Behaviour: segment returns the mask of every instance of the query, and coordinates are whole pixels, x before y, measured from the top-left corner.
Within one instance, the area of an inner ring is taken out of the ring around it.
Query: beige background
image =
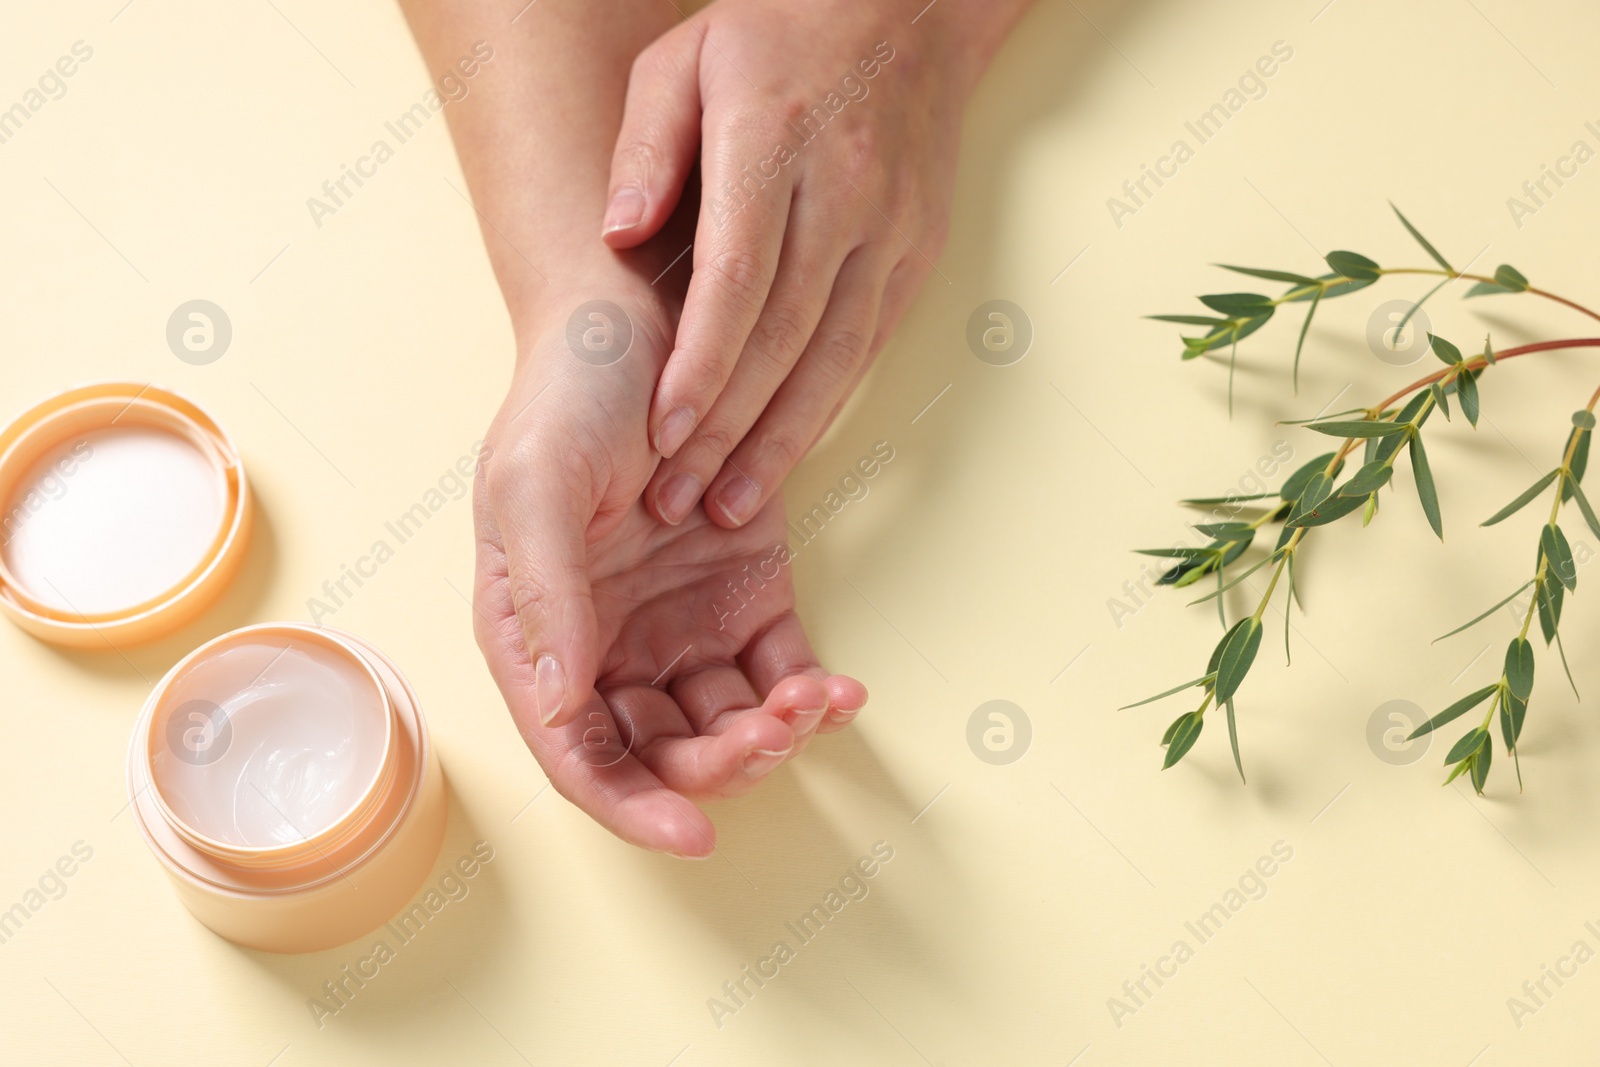
[[[1129,549],[1182,536],[1181,496],[1225,491],[1281,439],[1305,459],[1322,442],[1271,422],[1386,391],[1420,373],[1379,364],[1361,338],[1371,309],[1424,286],[1396,279],[1326,309],[1312,335],[1298,399],[1286,376],[1295,325],[1276,321],[1245,347],[1231,424],[1220,365],[1179,364],[1176,330],[1137,316],[1195,308],[1193,293],[1238,289],[1211,261],[1315,270],[1317,252],[1350,247],[1391,265],[1425,264],[1384,203],[1391,197],[1458,263],[1510,261],[1551,290],[1595,300],[1591,235],[1600,231],[1600,163],[1590,163],[1519,229],[1505,202],[1600,120],[1596,14],[1587,5],[1483,0],[1115,4],[1042,0],[985,80],[969,119],[951,242],[936,275],[845,417],[787,486],[791,507],[809,507],[880,438],[897,457],[798,560],[802,610],[827,663],[865,679],[874,698],[853,731],[825,739],[748,801],[716,808],[721,854],[695,865],[624,847],[556,796],[514,733],[469,635],[469,507],[453,501],[330,621],[366,636],[400,662],[421,695],[453,785],[446,863],[485,839],[496,855],[470,890],[320,1029],[306,1003],[367,945],[291,959],[235,949],[189,919],[121,810],[126,736],[148,684],[203,638],[248,621],[307,618],[306,601],[469,450],[490,417],[507,374],[510,338],[440,117],[319,229],[304,202],[425,92],[427,76],[394,8],[285,1],[104,0],[33,7],[0,37],[0,107],[82,39],[95,55],[0,153],[5,409],[86,378],[149,378],[195,394],[239,439],[265,515],[244,579],[221,606],[177,638],[121,656],[63,654],[1,627],[0,909],[81,839],[94,856],[0,953],[5,1059],[14,1063],[483,1064],[1017,1063],[1526,1064],[1575,1061],[1600,1007],[1600,964],[1584,967],[1519,1029],[1505,1003],[1600,921],[1595,825],[1600,727],[1544,657],[1523,746],[1524,794],[1502,764],[1484,800],[1439,784],[1441,745],[1408,767],[1378,760],[1364,735],[1374,708],[1400,698],[1432,710],[1493,678],[1509,616],[1436,646],[1428,641],[1520,583],[1534,556],[1537,508],[1491,531],[1475,524],[1551,463],[1600,370],[1584,351],[1521,362],[1486,377],[1483,426],[1429,425],[1447,527],[1443,547],[1428,534],[1405,471],[1375,525],[1328,530],[1309,542],[1291,670],[1274,629],[1240,700],[1248,788],[1237,783],[1219,721],[1180,768],[1159,774],[1159,733],[1181,706],[1112,710],[1198,673],[1218,632],[1215,616],[1168,591],[1117,625],[1107,604],[1141,569]],[[820,936],[720,1029],[706,1004],[881,839],[896,856]],[[1294,59],[1120,229],[1105,204],[1278,41]],[[1468,345],[1490,328],[1499,342],[1596,333],[1576,315],[1520,297],[1463,304],[1444,293],[1432,308],[1435,329]],[[1037,332],[1031,353],[1007,369],[981,364],[964,343],[967,315],[996,296],[1022,305]],[[172,308],[199,296],[224,306],[236,331],[231,351],[206,368],[178,362],[162,338]],[[1007,767],[980,762],[965,741],[969,715],[992,698],[1015,701],[1032,721],[1031,749]],[[1185,930],[1280,840],[1294,855],[1207,945]],[[1106,1002],[1183,937],[1195,953],[1138,1012],[1115,1022]],[[1566,634],[1580,688],[1599,690],[1591,591],[1579,588]]]

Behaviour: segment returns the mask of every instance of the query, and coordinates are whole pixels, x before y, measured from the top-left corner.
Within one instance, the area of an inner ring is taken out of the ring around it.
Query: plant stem
[[[1372,413],[1380,413],[1418,389],[1425,387],[1459,370],[1464,371],[1481,369],[1489,364],[1487,357],[1481,354],[1444,368],[1414,382],[1367,410]],[[1544,351],[1584,347],[1600,347],[1600,337],[1590,337],[1538,342],[1514,347],[1495,354],[1494,363]]]
[[[1554,525],[1558,522],[1560,510],[1564,496],[1565,482],[1571,475],[1571,466],[1581,434],[1573,433],[1564,453],[1559,473],[1555,480],[1553,500],[1548,525]],[[1541,551],[1533,582],[1534,594],[1525,613],[1519,633],[1519,640],[1526,640],[1549,569],[1549,557]],[[1499,701],[1498,694],[1496,700],[1492,701],[1481,726],[1484,731],[1488,729]],[[1600,399],[1600,387],[1596,388],[1585,408],[1591,415]]]
[[[1380,268],[1379,274],[1422,274],[1499,284],[1493,277],[1427,268]],[[1544,290],[1538,289],[1530,286],[1524,291],[1563,305],[1599,322],[1600,314],[1576,302]]]

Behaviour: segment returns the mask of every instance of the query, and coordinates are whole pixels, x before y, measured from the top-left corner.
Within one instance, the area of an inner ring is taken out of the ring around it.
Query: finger
[[[844,391],[816,431],[806,453],[827,432],[870,369],[873,361],[886,343],[893,330],[910,306],[931,269],[921,257],[909,253],[891,273],[880,304],[877,330],[868,349],[867,359],[862,362]]]
[[[590,516],[581,513],[581,502],[589,499],[585,468],[555,446],[530,446],[530,459],[491,463],[487,477],[495,527],[502,538],[509,605],[519,625],[532,675],[532,693],[540,725],[559,726],[569,723],[593,690],[599,656],[596,618],[586,564],[585,530]]]
[[[793,685],[795,679],[807,679],[820,685],[826,697],[823,714],[797,727],[797,753],[815,732],[829,732],[848,724],[867,700],[866,688],[852,678],[830,674],[822,668],[798,616],[791,611],[777,619],[753,639],[739,657],[742,670],[756,690],[769,698],[783,686]]]
[[[717,733],[661,737],[638,753],[641,761],[666,785],[690,797],[728,797],[740,795],[749,790],[796,751],[796,734],[788,722],[823,698],[820,685],[809,679],[799,679],[800,685],[779,688],[762,706],[731,710],[717,717]],[[654,699],[669,703],[672,698],[656,689]]]
[[[773,150],[756,134],[741,134],[729,119],[706,114],[703,128],[719,132],[706,138],[702,154],[702,206],[696,230],[693,266],[673,352],[662,372],[652,404],[650,419],[651,440],[660,455],[670,458],[685,443],[725,386],[766,301],[777,269],[792,192],[790,175],[780,167],[769,181],[761,176],[762,163],[751,165],[748,161],[762,159]]]
[[[477,492],[475,507],[479,532],[474,606],[474,629],[493,678],[520,733],[558,792],[623,840],[641,847],[687,857],[708,856],[714,847],[715,831],[708,818],[685,798],[665,786],[625,747],[615,761],[603,755],[606,747],[593,744],[595,723],[584,714],[564,728],[550,729],[539,725],[536,673],[525,649],[521,625],[514,608],[504,546],[484,493]],[[592,690],[582,708],[611,726],[611,736],[620,736],[604,702]]]
[[[602,238],[611,248],[633,248],[656,234],[675,209],[697,155],[701,106],[698,71],[702,35],[686,22],[638,54],[631,69],[622,122],[613,154],[607,204],[602,226]]]
[[[720,734],[756,707],[776,716],[797,735],[804,736],[814,730],[829,706],[829,694],[819,678],[825,675],[817,667],[815,676],[801,673],[782,680],[759,697],[742,670],[731,667],[711,667],[685,676],[672,683],[671,692],[688,720],[699,734]]]
[[[722,466],[732,449],[741,441],[792,369],[824,313],[831,289],[848,249],[817,205],[797,196],[792,204],[783,239],[778,268],[769,295],[726,384],[694,432],[672,458],[661,463],[644,495],[658,519],[673,526],[681,523],[699,501],[706,485]]]
[[[735,528],[750,520],[777,490],[784,478],[815,441],[821,427],[866,362],[876,326],[881,297],[892,263],[883,247],[870,245],[857,248],[845,261],[834,284],[826,311],[789,377],[781,385],[751,431],[743,438],[709,486],[706,496],[708,516],[721,527]]]

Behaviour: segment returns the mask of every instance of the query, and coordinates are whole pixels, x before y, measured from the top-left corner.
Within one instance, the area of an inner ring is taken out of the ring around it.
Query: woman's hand
[[[475,626],[478,641],[521,734],[559,792],[629,843],[686,857],[709,855],[716,831],[692,800],[740,795],[805,747],[811,736],[847,725],[867,698],[860,683],[822,670],[794,611],[781,499],[770,502],[740,529],[720,529],[701,517],[670,528],[648,516],[639,498],[658,461],[645,436],[645,415],[670,334],[672,312],[644,285],[617,287],[613,277],[609,287],[575,292],[567,301],[548,294],[540,306],[561,311],[521,325],[526,339],[509,396],[492,426],[475,488],[477,543]],[[583,358],[569,346],[568,311],[598,297],[624,308],[625,320],[581,316],[583,326],[632,334],[625,356],[600,366],[616,352]]]
[[[713,523],[734,529],[760,515],[782,480],[831,422],[929,272],[945,241],[962,112],[976,78],[1026,3],[1016,0],[925,5],[925,0],[796,4],[789,0],[719,0],[643,49],[633,65],[611,171],[603,238],[614,248],[631,248],[654,236],[674,210],[696,163],[700,166],[701,201],[686,305],[649,413],[650,442],[665,459],[644,494],[648,507],[668,524],[683,523],[703,494]]]

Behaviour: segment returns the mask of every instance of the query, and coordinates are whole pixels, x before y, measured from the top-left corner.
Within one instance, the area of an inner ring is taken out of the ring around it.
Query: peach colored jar
[[[129,752],[128,783],[133,818],[188,909],[211,930],[241,945],[276,952],[310,952],[338,945],[380,926],[414,895],[438,856],[447,818],[444,777],[413,691],[392,663],[368,643],[340,631],[294,622],[248,626],[209,641],[175,665],[149,695],[135,727]]]
[[[0,429],[0,612],[40,639],[65,646],[104,650],[160,639],[193,620],[215,600],[239,571],[253,523],[252,497],[237,448],[215,419],[196,403],[171,390],[143,382],[104,382],[74,387],[35,404]]]

